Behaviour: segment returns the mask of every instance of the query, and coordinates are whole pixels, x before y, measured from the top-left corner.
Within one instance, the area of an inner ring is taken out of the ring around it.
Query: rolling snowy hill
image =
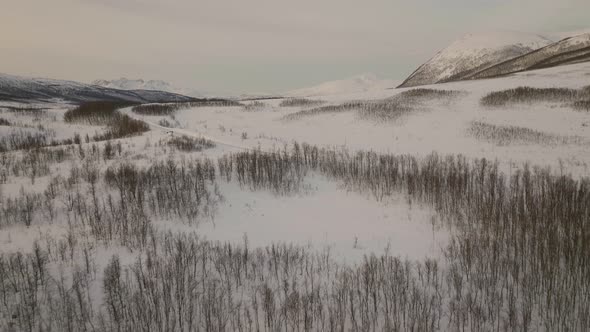
[[[193,98],[178,94],[163,91],[147,90],[122,90],[92,85],[71,81],[58,80],[41,78],[28,78],[4,74],[0,74],[0,101],[31,103],[32,102],[46,102],[59,101],[71,103],[78,103],[88,101],[97,101],[106,100],[110,101],[149,102],[167,102],[188,101],[193,100]]]
[[[372,90],[384,90],[395,86],[399,83],[393,80],[379,79],[375,74],[365,74],[346,79],[325,82],[315,86],[295,90],[285,93],[286,96],[294,97],[315,96],[320,96],[346,94],[369,91]]]
[[[203,93],[194,89],[176,87],[165,81],[159,80],[153,80],[133,79],[122,78],[114,80],[96,80],[92,82],[92,84],[108,88],[124,90],[153,90],[162,91],[179,94],[192,97],[203,97]]]
[[[399,87],[408,87],[460,80],[481,70],[514,58],[521,56],[553,43],[549,39],[539,35],[509,31],[497,31],[474,34],[468,34],[453,43],[448,47],[438,53],[431,59],[421,66],[404,81]]]

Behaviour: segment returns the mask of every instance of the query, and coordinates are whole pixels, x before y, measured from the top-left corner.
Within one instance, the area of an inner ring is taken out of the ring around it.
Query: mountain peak
[[[131,89],[118,89],[102,86],[99,84],[90,85],[77,82],[43,78],[29,78],[10,75],[0,74],[0,100],[28,103],[37,102],[54,102],[58,100],[68,103],[78,103],[90,101],[116,101],[139,102],[168,102],[189,101],[193,99],[183,95],[158,90],[148,91],[141,89],[137,90]]]
[[[473,33],[469,33],[454,41],[451,45],[437,53],[434,57],[417,69],[400,87],[407,87],[440,83],[455,80],[507,60],[512,59],[551,44],[551,39],[535,34],[513,31],[496,30]]]

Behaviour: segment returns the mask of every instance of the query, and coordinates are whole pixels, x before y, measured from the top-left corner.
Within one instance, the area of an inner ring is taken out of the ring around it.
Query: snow
[[[468,79],[494,77],[528,70],[533,68],[558,66],[563,64],[587,61],[590,59],[590,53],[586,50],[590,45],[590,33],[564,39],[560,41],[517,58],[511,61],[508,61],[467,76]]]
[[[521,73],[500,78],[439,84],[430,88],[464,92],[454,101],[426,100],[411,113],[394,122],[382,122],[360,119],[355,111],[317,115],[286,121],[285,116],[309,107],[280,107],[281,99],[265,100],[259,111],[245,111],[243,107],[201,107],[178,111],[174,116],[181,128],[164,128],[157,124],[163,116],[140,116],[125,108],[122,112],[147,122],[153,129],[141,136],[121,139],[124,154],[113,160],[96,159],[96,166],[103,171],[110,165],[132,163],[139,167],[149,166],[154,161],[197,159],[206,158],[213,160],[228,153],[252,149],[275,150],[296,141],[327,147],[410,155],[422,157],[433,152],[444,154],[463,154],[470,158],[497,159],[506,175],[529,162],[532,166],[552,167],[553,171],[587,176],[590,163],[590,113],[574,111],[566,105],[552,104],[513,105],[496,109],[481,107],[480,98],[490,92],[522,86],[580,88],[590,84],[590,62]],[[369,194],[349,191],[338,181],[310,171],[300,192],[278,196],[267,190],[252,190],[238,185],[236,181],[219,180],[219,191],[223,196],[213,217],[192,225],[174,217],[151,217],[157,230],[192,234],[207,240],[243,244],[245,238],[251,248],[264,248],[276,243],[297,245],[319,253],[326,252],[337,262],[351,266],[362,261],[365,255],[386,253],[416,262],[433,257],[444,270],[443,250],[449,243],[452,230],[435,218],[439,215],[430,207],[409,201],[404,194],[396,194],[379,201]],[[0,253],[30,252],[36,240],[42,245],[56,241],[66,241],[74,235],[76,250],[72,249],[73,262],[50,262],[51,276],[69,275],[83,264],[82,248],[92,250],[94,278],[88,294],[95,306],[103,303],[102,272],[114,254],[119,256],[125,269],[129,269],[142,252],[93,239],[82,224],[73,229],[62,209],[52,222],[39,213],[30,228],[20,225],[0,228]],[[375,76],[366,75],[355,79],[328,83],[306,90],[305,95],[324,101],[326,106],[357,100],[376,100],[396,96],[408,89],[386,89]],[[502,146],[477,140],[466,133],[472,121],[501,126],[521,126],[553,135],[581,137],[586,144],[560,144],[553,146],[519,143]],[[19,195],[21,189],[28,193],[43,193],[53,175],[67,176],[72,167],[80,166],[80,158],[51,166],[50,175],[37,177],[34,183],[26,176],[12,176],[0,185],[0,197],[7,198]],[[71,138],[75,132],[92,134],[101,127],[65,124],[62,119],[67,106],[55,103],[40,122],[59,138]],[[176,135],[208,138],[218,143],[215,148],[189,153],[179,152],[165,145],[171,131]],[[35,130],[36,121],[32,115],[2,111],[1,116],[15,123],[17,127],[0,126],[0,136],[14,129]],[[99,182],[100,190],[106,190],[103,180]],[[80,193],[86,193],[88,188],[80,187]],[[19,106],[12,102],[4,106]],[[83,142],[82,148],[91,147]],[[63,204],[59,198],[55,204]],[[106,142],[93,143],[100,146]]]
[[[362,260],[363,256],[370,253],[381,254],[387,250],[392,255],[420,260],[426,257],[440,258],[442,248],[448,244],[448,232],[433,226],[431,222],[436,214],[431,208],[418,205],[410,206],[402,194],[378,203],[372,197],[346,191],[334,182],[318,176],[311,176],[307,181],[305,192],[285,197],[278,197],[267,191],[252,191],[240,188],[236,183],[224,183],[220,188],[226,202],[221,205],[217,214],[211,222],[199,224],[197,228],[199,234],[207,239],[224,242],[242,243],[245,235],[253,247],[265,247],[272,243],[284,243],[310,247],[319,250],[327,247],[340,260],[354,262]],[[174,229],[188,232],[192,227],[162,221],[158,224],[164,229]]]
[[[528,163],[535,166],[550,167],[554,173],[570,173],[575,176],[586,176],[589,170],[590,113],[574,111],[566,105],[554,104],[513,105],[502,109],[487,109],[478,103],[486,93],[522,86],[580,88],[589,84],[590,62],[527,72],[501,78],[440,84],[426,88],[464,91],[455,102],[426,102],[424,107],[396,122],[382,123],[359,119],[354,111],[316,115],[290,121],[284,120],[284,116],[299,111],[299,107],[279,107],[281,100],[265,100],[262,110],[250,113],[239,107],[202,107],[178,111],[175,117],[182,128],[164,128],[157,126],[160,116],[141,116],[125,110],[131,116],[149,122],[154,130],[210,139],[218,143],[218,147],[198,153],[200,157],[215,158],[229,152],[260,148],[264,150],[281,149],[295,141],[350,150],[370,150],[384,153],[405,154],[422,157],[434,152],[441,154],[462,154],[470,158],[485,158],[498,161],[501,170],[508,174]],[[195,230],[210,240],[241,243],[245,235],[253,245],[262,247],[278,241],[320,248],[329,247],[339,258],[355,262],[365,254],[389,251],[395,255],[416,259],[422,257],[437,257],[448,236],[444,231],[432,229],[432,211],[422,206],[411,206],[399,196],[382,203],[357,193],[351,193],[315,174],[307,183],[308,191],[304,194],[278,198],[269,192],[241,189],[235,183],[223,184],[220,189],[226,199],[213,221],[199,225]],[[518,126],[533,129],[550,135],[579,137],[584,144],[566,144],[546,145],[531,143],[517,143],[500,146],[471,137],[467,131],[473,121],[500,126]],[[315,97],[332,105],[354,100],[371,100],[394,96],[408,89],[376,90]],[[196,228],[160,220],[160,227],[186,231]],[[242,139],[242,133],[247,133],[248,139]]]
[[[369,73],[349,78],[347,79],[325,82],[315,86],[295,90],[285,93],[285,96],[294,97],[306,97],[332,95],[350,94],[357,92],[364,92],[374,90],[383,90],[394,87],[400,82],[387,79],[380,79],[374,74]]]
[[[443,50],[439,52],[431,59],[420,67],[401,85],[406,87],[444,82],[479,70],[528,53],[552,43],[550,39],[539,35],[512,31],[493,31],[489,32],[475,33],[468,34],[457,40]]]
[[[511,106],[505,109],[490,109],[480,106],[479,101],[487,93],[521,86],[582,88],[590,83],[590,62],[523,73],[502,78],[441,84],[429,88],[465,91],[466,95],[451,103],[427,103],[424,107],[396,122],[388,123],[360,120],[354,111],[316,115],[292,121],[283,120],[285,115],[299,111],[299,108],[286,108],[278,107],[280,100],[265,101],[266,109],[256,112],[246,112],[240,107],[217,108],[213,107],[184,110],[177,113],[175,118],[183,128],[177,129],[180,134],[194,133],[233,147],[273,149],[281,148],[295,141],[330,147],[343,147],[350,150],[371,150],[385,153],[406,154],[424,156],[434,152],[445,154],[463,154],[471,158],[497,159],[507,172],[527,162],[537,165],[550,166],[556,171],[563,165],[575,175],[587,174],[590,158],[585,144],[547,145],[514,144],[502,146],[480,141],[466,133],[471,123],[477,121],[491,124],[521,126],[553,135],[568,136],[577,136],[590,142],[590,113],[579,112],[560,105],[540,104]],[[389,97],[400,93],[406,89],[376,90],[346,95],[317,96],[332,105],[352,100],[369,100]],[[142,117],[152,123],[157,123],[161,117]],[[240,135],[247,132],[248,139],[244,140]]]

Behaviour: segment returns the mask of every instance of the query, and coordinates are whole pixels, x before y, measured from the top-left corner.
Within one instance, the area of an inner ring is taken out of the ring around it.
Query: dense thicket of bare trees
[[[325,103],[324,101],[320,100],[309,99],[303,98],[288,98],[283,100],[282,100],[279,106],[284,107],[303,107],[316,106]]]
[[[175,330],[239,331],[356,330],[368,331],[501,330],[586,330],[590,329],[590,179],[551,174],[550,170],[525,166],[509,175],[501,173],[497,163],[485,159],[469,160],[464,157],[432,155],[423,158],[362,152],[357,153],[297,144],[291,149],[269,153],[254,151],[230,154],[213,161],[204,159],[181,162],[153,162],[144,167],[119,162],[102,171],[97,165],[101,152],[67,150],[68,156],[80,160],[67,177],[54,176],[43,194],[23,192],[15,197],[2,198],[0,227],[41,224],[57,218],[67,220],[64,237],[41,240],[30,253],[0,253],[0,327],[22,330],[106,331]],[[388,254],[368,256],[359,264],[345,265],[332,259],[329,252],[281,244],[251,249],[246,236],[241,244],[218,243],[199,238],[197,234],[160,231],[152,221],[158,219],[180,220],[194,225],[211,219],[223,198],[217,187],[218,181],[236,181],[250,190],[269,190],[280,195],[295,191],[309,173],[319,173],[353,191],[368,193],[385,203],[387,196],[402,192],[409,202],[430,205],[438,212],[438,222],[449,229],[452,238],[441,261],[408,262]],[[119,253],[103,264],[107,247],[120,248]]]
[[[64,115],[64,121],[71,123],[83,123],[93,125],[108,125],[113,122],[113,118],[117,117],[118,112],[116,111],[120,108],[126,107],[134,105],[134,103],[101,101],[89,102],[83,103],[77,107],[66,111]]]
[[[524,144],[549,145],[572,144],[582,144],[589,143],[583,137],[577,136],[562,136],[548,133],[524,127],[495,125],[477,121],[473,121],[467,129],[467,134],[481,141],[485,141],[499,145]]]
[[[485,106],[502,107],[510,104],[521,103],[551,102],[568,103],[572,103],[581,99],[589,100],[590,94],[588,87],[583,88],[579,90],[564,88],[543,88],[521,87],[493,92],[489,93],[481,99],[480,103]]]
[[[71,123],[82,123],[92,125],[108,126],[106,131],[95,135],[92,139],[95,141],[100,141],[126,137],[136,135],[148,131],[149,127],[143,122],[131,118],[126,115],[120,113],[117,109],[133,105],[132,103],[118,102],[105,102],[90,102],[84,103],[77,107],[67,111],[64,115],[64,121]]]
[[[574,102],[574,108],[578,110],[590,111],[590,99],[586,100],[583,100]]]
[[[207,99],[201,99],[190,102],[157,104],[146,104],[133,107],[132,111],[138,114],[145,115],[155,115],[166,116],[174,114],[179,110],[201,107],[218,107],[241,106],[243,105],[237,101],[214,98],[209,98]]]

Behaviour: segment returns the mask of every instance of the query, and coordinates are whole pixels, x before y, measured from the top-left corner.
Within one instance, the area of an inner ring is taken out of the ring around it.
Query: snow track
[[[215,137],[210,136],[184,129],[180,128],[171,128],[162,126],[157,123],[150,121],[146,119],[147,117],[138,115],[132,111],[132,107],[128,107],[120,110],[123,113],[134,119],[144,122],[152,128],[158,129],[167,132],[195,138],[200,138],[209,140],[219,145],[223,145],[224,146],[242,150],[255,150],[253,149],[242,145],[238,145],[233,143],[221,140]]]

